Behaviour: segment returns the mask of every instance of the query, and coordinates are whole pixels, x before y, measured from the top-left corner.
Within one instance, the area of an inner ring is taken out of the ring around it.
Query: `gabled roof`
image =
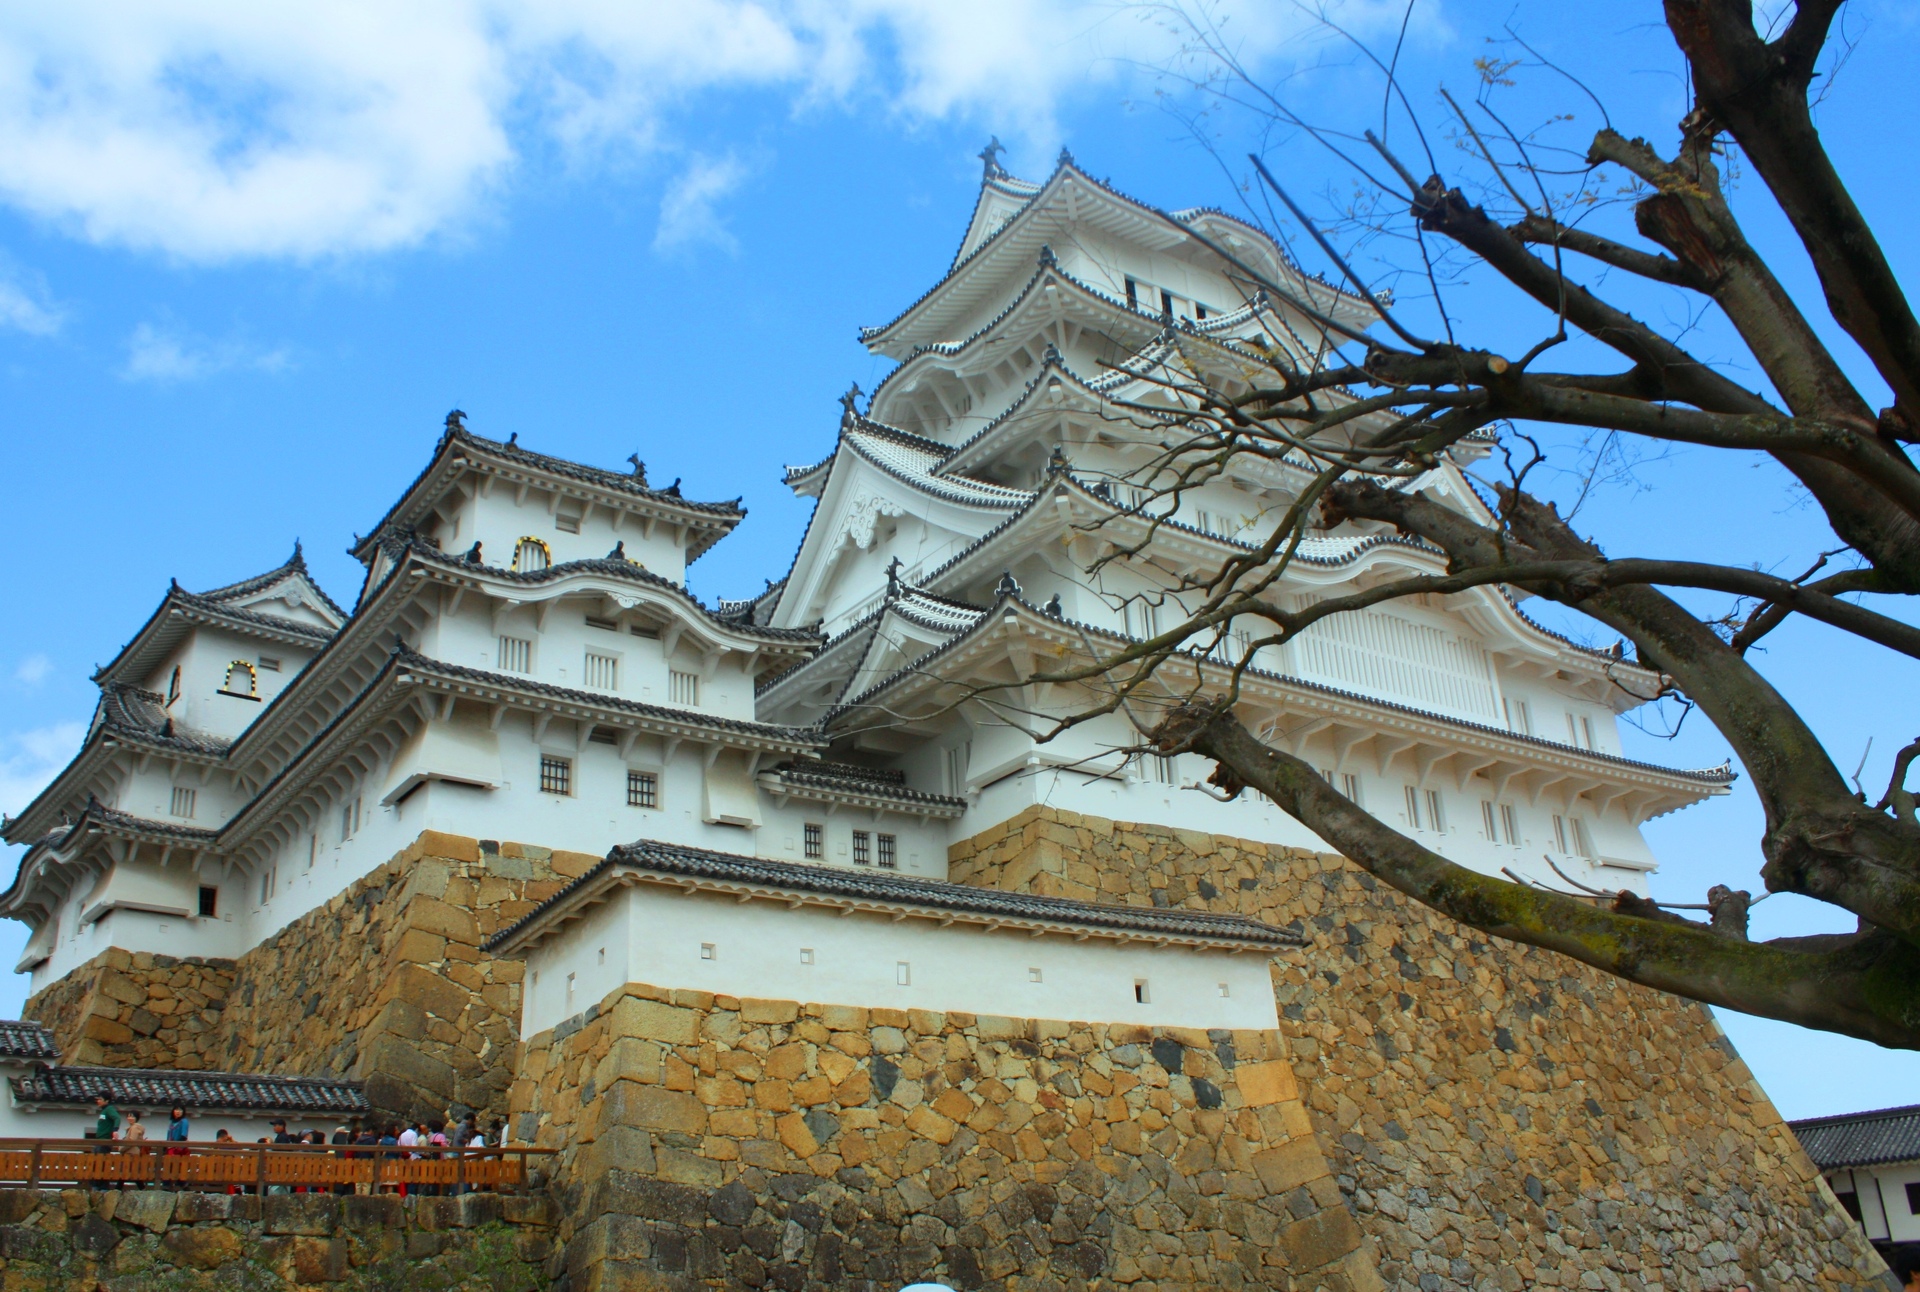
[[[696,559],[727,533],[747,514],[737,498],[728,502],[697,502],[682,498],[677,485],[654,489],[639,472],[620,473],[522,449],[515,440],[500,442],[474,434],[450,422],[421,473],[366,536],[357,538],[349,553],[369,565],[380,542],[396,530],[411,530],[421,523],[450,486],[470,468],[512,480],[537,482],[593,501],[617,502],[641,515],[649,513],[682,522],[699,531],[688,547],[688,561]]]
[[[1920,1160],[1920,1104],[1799,1120],[1787,1122],[1809,1157],[1822,1171]]]
[[[247,637],[316,649],[328,641],[349,616],[313,580],[297,543],[291,558],[280,567],[206,593],[191,593],[173,581],[159,606],[111,662],[95,671],[94,681],[140,682],[193,626],[200,624],[219,625]],[[276,590],[329,623],[326,627],[252,607],[277,600]]]
[[[946,339],[939,334],[987,298],[1010,266],[1035,256],[1042,244],[1068,226],[1100,230],[1124,238],[1148,250],[1163,251],[1190,244],[1200,255],[1213,256],[1192,238],[1192,228],[1205,224],[1212,233],[1230,230],[1255,253],[1242,258],[1267,260],[1263,270],[1270,277],[1294,284],[1323,311],[1334,308],[1371,319],[1371,308],[1331,286],[1300,273],[1264,232],[1215,210],[1199,209],[1170,213],[1132,198],[1087,175],[1063,152],[1054,172],[1045,183],[1034,188],[989,170],[960,256],[944,277],[889,323],[862,329],[859,339],[871,349],[899,358],[915,345]],[[995,194],[1024,202],[1010,218],[976,242],[982,213]]]
[[[11,1080],[14,1100],[23,1105],[77,1108],[90,1107],[96,1095],[109,1092],[120,1106],[165,1109],[178,1105],[195,1114],[245,1113],[294,1117],[356,1117],[372,1112],[360,1082],[328,1078],[292,1077],[198,1071],[154,1070],[84,1066],[42,1068]]]
[[[556,929],[568,916],[606,899],[625,881],[649,882],[679,891],[713,891],[744,900],[759,898],[950,923],[958,922],[1044,934],[1089,935],[1115,939],[1264,952],[1307,944],[1300,934],[1244,917],[1189,910],[1097,904],[975,887],[881,871],[784,862],[650,841],[615,847],[602,862],[527,915],[483,943],[488,953],[511,955],[530,949],[550,925]]]

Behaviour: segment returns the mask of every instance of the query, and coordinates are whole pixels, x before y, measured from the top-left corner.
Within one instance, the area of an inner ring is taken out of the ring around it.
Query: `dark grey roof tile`
[[[110,1091],[119,1106],[166,1109],[179,1104],[191,1113],[212,1110],[284,1114],[288,1116],[360,1116],[372,1111],[360,1083],[343,1080],[197,1071],[150,1070],[83,1066],[53,1066],[11,1080],[17,1103],[89,1107],[97,1094]]]
[[[1920,1104],[1787,1122],[1811,1160],[1822,1170],[1830,1170],[1920,1160]]]

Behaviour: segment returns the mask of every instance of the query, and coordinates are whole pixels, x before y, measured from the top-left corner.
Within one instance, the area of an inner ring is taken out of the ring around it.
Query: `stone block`
[[[21,1261],[52,1266],[60,1263],[67,1253],[67,1243],[58,1235],[38,1229],[17,1225],[0,1226],[0,1255],[6,1263]]]
[[[1232,1070],[1232,1076],[1246,1106],[1257,1107],[1299,1099],[1299,1088],[1291,1065],[1284,1060],[1274,1060],[1269,1062],[1240,1064]]]
[[[706,1212],[706,1192],[699,1189],[629,1172],[612,1170],[588,1188],[586,1201],[576,1214],[591,1215],[602,1213],[628,1215],[688,1225],[701,1224]]]
[[[411,847],[419,856],[443,858],[464,863],[478,863],[481,859],[478,839],[430,830],[421,832]]]
[[[553,1222],[553,1209],[551,1201],[546,1194],[500,1194],[502,1220],[509,1224],[517,1225],[550,1226]]]
[[[1279,1146],[1253,1154],[1253,1165],[1261,1183],[1269,1194],[1283,1194],[1312,1179],[1327,1174],[1325,1159],[1316,1143],[1310,1138],[1289,1141]]]
[[[261,1220],[264,1231],[270,1235],[307,1236],[328,1236],[334,1232],[341,1211],[337,1201],[332,1195],[298,1194],[268,1194],[262,1201]]]
[[[329,1238],[299,1237],[294,1240],[291,1257],[291,1266],[294,1282],[305,1285],[341,1281],[347,1277],[350,1268],[348,1244],[343,1237]]]
[[[242,1257],[243,1246],[239,1236],[231,1227],[211,1226],[176,1227],[167,1232],[161,1240],[162,1250],[175,1265],[209,1271]]]
[[[116,1219],[122,1223],[143,1228],[155,1233],[165,1232],[174,1215],[177,1195],[174,1191],[137,1189],[124,1192],[116,1211]]]
[[[663,1147],[655,1151],[656,1171],[659,1178],[670,1182],[709,1189],[718,1189],[724,1181],[722,1164],[685,1151]]]
[[[354,1231],[373,1231],[404,1228],[407,1220],[405,1200],[395,1195],[354,1195],[342,1198],[342,1223],[348,1229]]]
[[[740,1014],[743,1022],[751,1025],[780,1024],[792,1023],[798,1016],[798,1002],[755,998],[743,998],[740,1003]]]
[[[134,1035],[130,1028],[117,1020],[96,1015],[88,1017],[82,1029],[82,1037],[108,1045],[118,1045],[130,1042]]]
[[[407,906],[404,917],[407,927],[442,936],[451,942],[477,946],[481,939],[480,927],[472,913],[436,897],[417,894]]]
[[[24,1222],[44,1205],[58,1208],[58,1195],[50,1191],[22,1189],[0,1189],[0,1225],[15,1225]]]
[[[1359,1228],[1344,1207],[1334,1207],[1316,1213],[1283,1228],[1278,1239],[1280,1249],[1286,1255],[1288,1267],[1296,1273],[1310,1272],[1339,1261],[1360,1247],[1362,1238]]]
[[[618,1124],[652,1130],[698,1135],[705,1133],[707,1122],[706,1110],[691,1094],[622,1080],[602,1097],[599,1121],[602,1127]]]
[[[395,999],[407,1002],[428,1014],[452,1022],[458,1022],[473,1001],[473,993],[441,973],[413,963],[406,963],[399,966],[390,979],[390,989]]]
[[[701,1017],[696,1011],[624,995],[614,1007],[609,1022],[610,1031],[614,1036],[639,1038],[671,1045],[690,1045],[699,1043]]]

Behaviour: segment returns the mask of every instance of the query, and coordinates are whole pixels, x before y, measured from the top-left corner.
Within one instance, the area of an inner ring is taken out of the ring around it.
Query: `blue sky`
[[[749,521],[693,570],[702,596],[745,596],[784,572],[806,512],[778,483],[783,464],[815,460],[831,442],[840,391],[885,372],[853,339],[922,291],[949,261],[974,197],[983,140],[997,133],[1017,174],[1042,177],[1060,146],[1126,191],[1164,206],[1237,205],[1239,171],[1220,168],[1184,117],[1199,102],[1157,71],[1179,56],[1165,11],[1098,4],[863,0],[836,8],[691,0],[675,5],[469,3],[399,14],[394,6],[330,4],[300,15],[185,0],[126,10],[80,3],[0,14],[0,428],[13,556],[0,583],[0,807],[17,810],[74,750],[94,699],[88,676],[142,622],[172,577],[197,589],[276,565],[298,540],[335,598],[351,600],[359,569],[343,552],[417,472],[449,407],[465,408],[476,431],[614,466],[634,451],[696,498],[746,495]],[[1476,57],[1514,53],[1505,25],[1596,93],[1619,128],[1667,146],[1685,105],[1679,65],[1651,4],[1616,9],[1598,29],[1532,0],[1517,6],[1437,3],[1416,9],[1401,66],[1414,108],[1436,121],[1438,85],[1473,94]],[[1798,571],[1829,537],[1766,463],[1685,450],[1588,500],[1581,521],[1614,553],[1701,555]],[[1830,149],[1911,282],[1912,170],[1884,164],[1889,104],[1913,101],[1914,21],[1889,0],[1863,0],[1845,20],[1857,47],[1820,111]],[[1912,693],[1894,660],[1797,623],[1774,635],[1762,666],[1806,710],[1848,771],[1871,736],[1865,779],[1873,788],[1914,721],[1888,698]],[[1730,1015],[1727,1028],[1788,1116],[1920,1101],[1916,1057]],[[1252,5],[1220,9],[1253,64],[1309,116],[1350,126],[1378,119],[1379,80],[1296,10]],[[1719,880],[1757,889],[1758,810],[1745,788],[1649,826],[1665,864],[1656,891],[1688,901]],[[1598,120],[1581,89],[1543,68],[1522,66],[1503,104],[1520,120],[1573,112],[1554,139],[1583,142]],[[1266,153],[1286,182],[1323,207],[1347,200],[1352,176],[1308,139],[1279,134]],[[1450,288],[1456,310],[1481,313],[1489,340],[1524,345],[1538,323],[1472,276]],[[1721,762],[1725,746],[1696,715],[1673,741],[1629,733],[1639,756],[1693,767]],[[1743,218],[1798,288],[1809,281],[1797,252],[1749,177],[1735,190]],[[1833,914],[1781,897],[1756,909],[1760,933],[1836,927]],[[1402,13],[1396,5],[1346,4],[1341,21],[1385,49]],[[1226,113],[1200,126],[1229,158],[1246,152],[1249,123]],[[1732,353],[1709,317],[1692,338],[1710,353]],[[1686,322],[1678,300],[1646,298],[1643,313]],[[22,980],[0,982],[0,1015],[18,1010]],[[0,962],[11,963],[24,931],[0,927]],[[1436,152],[1450,175],[1466,161],[1435,132]]]

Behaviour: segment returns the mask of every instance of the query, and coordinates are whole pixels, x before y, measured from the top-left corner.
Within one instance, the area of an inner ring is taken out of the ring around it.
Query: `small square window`
[[[262,656],[257,658],[257,665],[260,670],[276,672],[281,671],[282,663],[280,659],[273,657]]]
[[[1150,1003],[1149,983],[1147,979],[1135,979],[1133,985],[1134,1002],[1143,1004]]]
[[[891,869],[897,868],[897,840],[894,834],[881,833],[877,835],[877,863],[880,868]]]
[[[612,691],[618,690],[619,661],[616,657],[588,649],[584,654],[583,677],[585,685],[592,689]]]
[[[581,527],[581,517],[577,515],[562,514],[556,516],[556,528],[562,532],[579,534]]]
[[[857,865],[867,865],[871,863],[871,837],[868,831],[853,831],[852,836],[852,862]]]
[[[198,890],[198,916],[206,918],[217,917],[217,908],[218,888],[213,886],[200,886]]]
[[[669,702],[676,705],[697,706],[699,702],[699,676],[693,673],[676,670],[669,670]]]
[[[567,758],[542,754],[540,761],[540,789],[544,792],[564,796],[571,795],[571,782],[572,762]]]
[[[1039,967],[1029,967],[1028,972],[1028,981],[1031,983],[1039,983],[1043,981],[1042,969]]]
[[[717,959],[716,948],[716,944],[708,942],[700,944],[700,959],[711,961]]]
[[[815,962],[815,953],[813,948],[802,948],[800,951],[800,963],[804,966],[812,966]]]
[[[822,824],[809,822],[803,825],[804,857],[808,859],[822,859],[824,855],[824,830]]]
[[[1218,993],[1221,998],[1230,998],[1230,984],[1221,981],[1218,985]]]
[[[629,806],[652,809],[659,808],[659,786],[657,773],[630,769],[627,775],[627,802]]]

